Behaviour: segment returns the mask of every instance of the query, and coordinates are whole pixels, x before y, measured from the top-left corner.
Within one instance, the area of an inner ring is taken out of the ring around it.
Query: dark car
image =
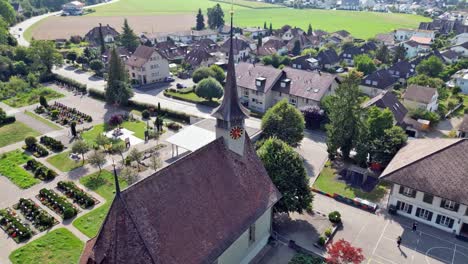
[[[166,77],[165,80],[165,82],[172,82],[176,80],[172,77]]]
[[[186,85],[181,83],[177,83],[176,86],[178,89],[186,88],[187,86]]]

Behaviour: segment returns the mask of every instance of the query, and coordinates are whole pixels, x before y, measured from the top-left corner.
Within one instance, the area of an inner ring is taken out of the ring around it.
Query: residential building
[[[131,54],[126,48],[119,46],[115,47],[115,48],[118,55],[121,59],[121,60],[125,62],[131,55]],[[106,49],[106,50],[101,56],[102,60],[106,66],[110,60],[111,54],[112,49]]]
[[[394,36],[396,41],[401,42],[409,40],[413,37],[416,37],[429,38],[432,40],[436,39],[435,38],[435,31],[433,30],[413,29],[405,29],[401,28],[396,30]]]
[[[428,52],[431,50],[430,45],[422,44],[419,43],[413,40],[407,40],[409,41],[402,42],[400,45],[404,47],[406,51],[406,58],[410,59],[418,56],[421,54],[423,54]]]
[[[270,37],[264,38],[266,40],[261,47],[257,47],[257,55],[260,56],[266,56],[275,54],[282,55],[289,53],[288,52],[288,48],[285,43],[282,39],[274,36]]]
[[[370,107],[375,106],[381,109],[389,109],[392,113],[394,118],[395,124],[403,127],[405,126],[404,119],[408,112],[408,111],[405,107],[392,92],[388,91],[384,91],[379,94],[365,102],[360,106],[366,109]]]
[[[395,45],[395,39],[393,34],[389,33],[384,33],[380,34],[377,34],[375,38],[378,42],[382,44],[390,47]]]
[[[358,47],[353,45],[343,49],[342,53],[340,55],[340,59],[345,63],[350,66],[354,66],[354,57],[365,53],[364,48]]]
[[[411,109],[415,109],[420,108],[432,112],[436,111],[438,108],[438,94],[437,89],[430,87],[426,87],[418,85],[409,85],[403,95],[403,102],[407,108]]]
[[[450,51],[451,50],[456,52],[461,55],[460,56],[464,57],[468,57],[468,42],[466,42],[464,43],[450,47]]]
[[[250,28],[245,28],[243,29],[243,33],[245,36],[246,32],[251,38],[256,39],[260,37],[263,37],[267,35],[268,29],[266,29],[259,27],[248,27]]]
[[[397,81],[397,79],[391,75],[389,71],[385,69],[381,69],[374,72],[364,77],[360,85],[362,92],[372,97],[376,96],[383,91],[392,90],[394,85]]]
[[[235,63],[239,63],[239,62],[247,60],[249,58],[249,54],[252,50],[256,50],[251,48],[250,44],[245,38],[235,37],[233,41],[233,48],[234,56],[233,56]],[[225,52],[226,56],[230,56],[230,38],[223,43],[221,47],[221,51]]]
[[[293,50],[296,42],[300,43],[299,44],[300,50],[301,50],[313,47],[313,44],[309,36],[302,34],[288,41],[287,46],[288,49],[291,53]]]
[[[77,1],[73,1],[68,3],[67,3],[62,6],[62,10],[65,15],[72,15],[70,16],[82,15],[83,13],[83,9],[85,5],[84,3]]]
[[[102,36],[105,43],[105,44],[109,44],[114,42],[116,38],[120,35],[115,29],[108,24],[104,26],[103,27],[100,22],[99,26],[93,28],[84,36],[84,40],[90,44],[92,46],[100,46],[101,44],[101,39],[100,32],[102,32]]]
[[[468,114],[465,114],[462,122],[459,126],[457,130],[457,136],[461,138],[468,138]]]
[[[247,63],[239,63],[236,68],[238,76],[238,87],[240,99],[242,103],[251,109],[258,112],[264,112],[281,100],[285,98],[293,105],[299,108],[306,106],[318,105],[324,96],[333,92],[340,83],[336,75],[317,71],[307,71],[286,67],[282,69],[277,69],[271,66],[267,66]]]
[[[292,68],[311,71],[312,70],[316,70],[320,68],[319,61],[311,56],[309,55],[303,55],[301,56],[293,57],[290,64]]]
[[[451,44],[456,46],[457,45],[464,44],[462,43],[468,42],[468,33],[462,33],[457,35],[451,39]]]
[[[20,3],[16,2],[18,3],[11,3],[12,6],[16,14],[22,14],[24,10]]]
[[[339,66],[339,61],[340,63],[339,57],[335,50],[331,48],[329,49],[319,51],[316,58],[319,63],[319,66],[323,69],[330,69]]]
[[[340,42],[349,42],[353,41],[353,37],[352,37],[351,33],[345,30],[340,30],[335,32],[334,32],[330,34],[331,37],[335,37],[340,39]]]
[[[409,141],[395,156],[379,178],[392,184],[388,205],[395,209],[398,214],[451,233],[460,236],[468,237],[468,194],[465,187],[468,180],[468,139],[415,139]]]
[[[181,263],[188,264],[209,263],[228,264],[234,263],[249,264],[267,244],[272,233],[272,208],[282,196],[272,182],[262,162],[258,157],[249,137],[245,132],[245,121],[249,113],[238,101],[235,68],[232,50],[229,59],[223,102],[212,114],[216,121],[216,130],[212,141],[142,180],[121,191],[116,177],[116,194],[97,236],[87,242],[79,264],[100,263]]]
[[[183,58],[184,60],[186,53],[187,55],[187,47],[184,45],[178,45],[172,40],[168,40],[164,41],[155,43],[154,48],[161,54],[170,62],[180,62]]]
[[[461,88],[463,94],[468,94],[468,69],[464,69],[457,71],[451,78],[452,81],[454,86],[457,86]]]
[[[446,50],[442,52],[441,53],[441,54],[446,62],[450,64],[451,64],[455,63],[459,61],[461,56],[456,52],[452,50],[448,49],[450,50]]]
[[[140,45],[126,62],[125,62],[127,70],[129,71],[130,77],[133,81],[141,85],[144,85],[163,81],[170,76],[169,67],[169,63],[167,59],[158,51],[155,48],[142,45]]]
[[[409,39],[421,45],[431,45],[433,43],[433,39],[432,39],[429,37],[413,36]]]
[[[206,51],[205,49],[199,47],[191,50],[187,53],[184,59],[184,62],[190,64],[194,69],[200,67],[208,67],[217,62],[217,58],[213,55]]]
[[[416,74],[416,70],[415,69],[416,65],[413,63],[406,60],[402,60],[397,62],[390,67],[388,69],[389,73],[394,77],[397,78],[398,82],[401,84],[405,84],[408,78],[412,77]]]
[[[358,0],[342,0],[341,3],[341,5],[336,9],[349,10],[360,10],[360,1]]]
[[[305,33],[302,29],[294,27],[295,28],[290,28],[284,32],[281,36],[281,38],[285,41],[289,41],[294,38],[304,34]]]

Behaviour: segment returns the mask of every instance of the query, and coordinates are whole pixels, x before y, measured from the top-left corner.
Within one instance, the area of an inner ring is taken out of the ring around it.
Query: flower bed
[[[92,122],[92,117],[86,114],[79,111],[75,108],[71,108],[58,102],[54,102],[54,105],[49,105],[46,109],[42,106],[38,106],[34,111],[38,114],[42,114],[49,119],[56,122],[62,124],[60,125],[66,126],[70,124],[74,121],[78,124],[82,124],[85,122]]]
[[[51,169],[48,168],[41,163],[36,160],[32,159],[27,161],[25,168],[27,170],[29,170],[33,172],[35,178],[38,178],[44,181],[46,181],[53,180],[57,175],[57,173]]]
[[[32,232],[30,228],[23,224],[17,217],[14,212],[7,209],[3,210],[0,210],[0,226],[14,241],[18,243],[24,241],[32,237]]]
[[[41,157],[45,157],[49,155],[49,153],[46,148],[41,145],[36,143],[36,144],[33,145],[28,147],[27,145],[24,145],[22,148],[27,151],[32,153],[35,157],[39,158]]]
[[[24,216],[28,220],[32,223],[37,230],[42,231],[46,230],[52,227],[59,222],[51,216],[45,211],[40,208],[37,204],[30,199],[26,199],[20,198],[19,203],[12,207],[20,211]]]
[[[57,188],[61,191],[68,197],[70,198],[81,207],[84,209],[89,207],[95,205],[98,201],[88,194],[81,189],[76,186],[76,184],[70,181],[61,181],[57,183]]]
[[[53,138],[46,136],[42,136],[40,139],[40,143],[44,145],[48,148],[54,151],[58,152],[63,151],[64,147],[63,143],[60,141],[56,140]]]
[[[61,216],[64,220],[69,219],[77,215],[78,211],[71,203],[67,201],[65,197],[59,195],[55,192],[51,190],[45,189],[41,189],[39,193],[38,198],[42,203],[55,212]]]

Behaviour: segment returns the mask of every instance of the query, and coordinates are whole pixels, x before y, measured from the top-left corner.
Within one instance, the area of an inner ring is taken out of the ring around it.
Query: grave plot
[[[51,228],[55,225],[59,223],[57,220],[40,207],[40,206],[30,199],[20,198],[19,202],[12,207],[21,213],[24,217],[27,220],[40,232],[44,231]]]
[[[23,241],[27,240],[33,236],[33,232],[29,226],[21,221],[16,212],[12,210],[7,208],[7,209],[0,210],[0,227],[17,243],[23,242]]]
[[[73,202],[79,205],[82,209],[86,209],[95,205],[99,203],[99,201],[78,187],[74,182],[70,181],[60,181],[57,185],[57,189],[62,192],[65,196],[73,200]]]
[[[72,122],[76,122],[78,124],[82,124],[86,122],[92,122],[92,117],[74,108],[69,107],[63,104],[57,102],[53,102],[55,103],[46,107],[39,106],[34,110],[37,114],[41,115],[46,118],[51,120],[64,126],[69,126]]]
[[[78,214],[79,210],[63,196],[59,195],[55,191],[46,189],[45,188],[40,190],[39,194],[37,197],[42,203],[57,214],[61,216],[63,220],[66,220],[72,218]]]

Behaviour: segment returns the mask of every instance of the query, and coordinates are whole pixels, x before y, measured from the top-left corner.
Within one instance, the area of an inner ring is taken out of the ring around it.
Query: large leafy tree
[[[433,78],[428,76],[424,74],[419,74],[415,76],[408,79],[408,84],[412,84],[431,87],[436,88],[444,87],[445,85],[444,81],[441,79],[437,78]]]
[[[140,43],[138,37],[130,27],[127,20],[125,18],[124,23],[122,30],[123,31],[121,35],[120,36],[120,41],[121,45],[128,49],[128,50],[132,52],[136,50]]]
[[[386,45],[383,45],[377,50],[376,55],[376,59],[382,62],[383,63],[388,63],[390,59],[390,56],[388,48]]]
[[[29,56],[33,63],[36,70],[43,71],[45,70],[46,73],[51,73],[54,65],[61,65],[63,62],[63,56],[57,51],[53,42],[49,41],[40,40],[38,41],[32,41],[31,45],[29,49]]]
[[[215,64],[214,64],[210,66],[210,68],[213,72],[213,76],[212,77],[216,79],[218,82],[223,83],[225,78],[225,73],[223,69],[219,66]]]
[[[133,96],[133,91],[131,86],[128,80],[128,74],[123,63],[121,59],[118,55],[114,47],[111,52],[109,64],[108,76],[108,80],[106,90],[106,101],[109,103],[119,105],[123,105],[127,104],[128,100]]]
[[[297,212],[302,213],[305,209],[310,208],[313,198],[312,194],[309,187],[308,180],[302,159],[297,152],[280,139],[274,138],[268,138],[258,150],[258,155],[262,161],[272,181],[283,196],[281,200],[276,204],[274,208],[276,212]]]
[[[196,87],[195,90],[196,95],[200,97],[204,98],[210,101],[214,98],[221,98],[223,94],[223,89],[221,85],[217,80],[212,77],[208,77],[199,82]]]
[[[276,68],[280,67],[282,65],[289,65],[291,61],[291,59],[287,56],[281,56],[275,53],[275,54],[268,56],[264,56],[262,59],[262,63],[265,65],[271,65]]]
[[[219,3],[212,8],[208,8],[207,13],[208,18],[208,22],[209,28],[214,29],[216,29],[224,25],[225,21],[224,20],[224,13]]]
[[[366,54],[361,54],[363,55],[358,55],[353,58],[354,59],[354,63],[356,66],[357,70],[364,73],[364,75],[367,75],[375,71],[376,69],[376,67],[372,59]]]
[[[285,99],[279,102],[267,111],[263,117],[261,126],[263,133],[264,138],[275,137],[282,140],[288,144],[294,147],[298,146],[302,140],[304,136],[304,132],[305,124],[303,116],[299,110],[298,110]]]
[[[16,15],[14,10],[10,3],[6,0],[0,0],[0,18],[1,16],[4,20],[6,22],[10,25],[14,24],[16,21]]]
[[[356,72],[351,72],[343,81],[336,90],[335,95],[330,97],[334,99],[329,100],[329,104],[327,107],[328,115],[330,122],[326,127],[327,133],[327,143],[329,155],[333,159],[336,155],[339,148],[344,158],[349,158],[349,154],[355,145],[359,137],[360,130],[359,128],[362,123],[362,109],[360,106],[360,91],[358,85],[361,78],[360,74]]]
[[[444,70],[444,65],[442,61],[437,57],[436,56],[432,56],[427,59],[423,60],[416,68],[417,73],[420,74],[424,74],[430,77],[438,77],[440,73]]]
[[[90,149],[90,148],[88,144],[82,140],[77,140],[79,141],[75,141],[75,142],[72,146],[72,150],[70,150],[74,153],[81,154],[82,156],[82,164],[84,164],[85,160],[84,154],[85,155]]]
[[[196,17],[196,30],[203,30],[205,27],[204,17],[200,8],[198,11],[198,13]]]
[[[371,142],[372,149],[371,150],[371,157],[372,161],[381,163],[385,165],[388,164],[398,151],[398,150],[406,144],[407,140],[407,136],[405,132],[401,127],[397,126],[392,127],[384,130],[383,136],[379,138],[375,139]]]
[[[365,258],[363,254],[363,249],[354,247],[347,241],[342,239],[336,242],[335,242],[327,247],[327,254],[326,263],[331,264],[359,264],[363,262]]]
[[[392,62],[395,63],[406,58],[406,51],[404,47],[405,46],[399,45],[395,47],[395,49],[394,54]]]

